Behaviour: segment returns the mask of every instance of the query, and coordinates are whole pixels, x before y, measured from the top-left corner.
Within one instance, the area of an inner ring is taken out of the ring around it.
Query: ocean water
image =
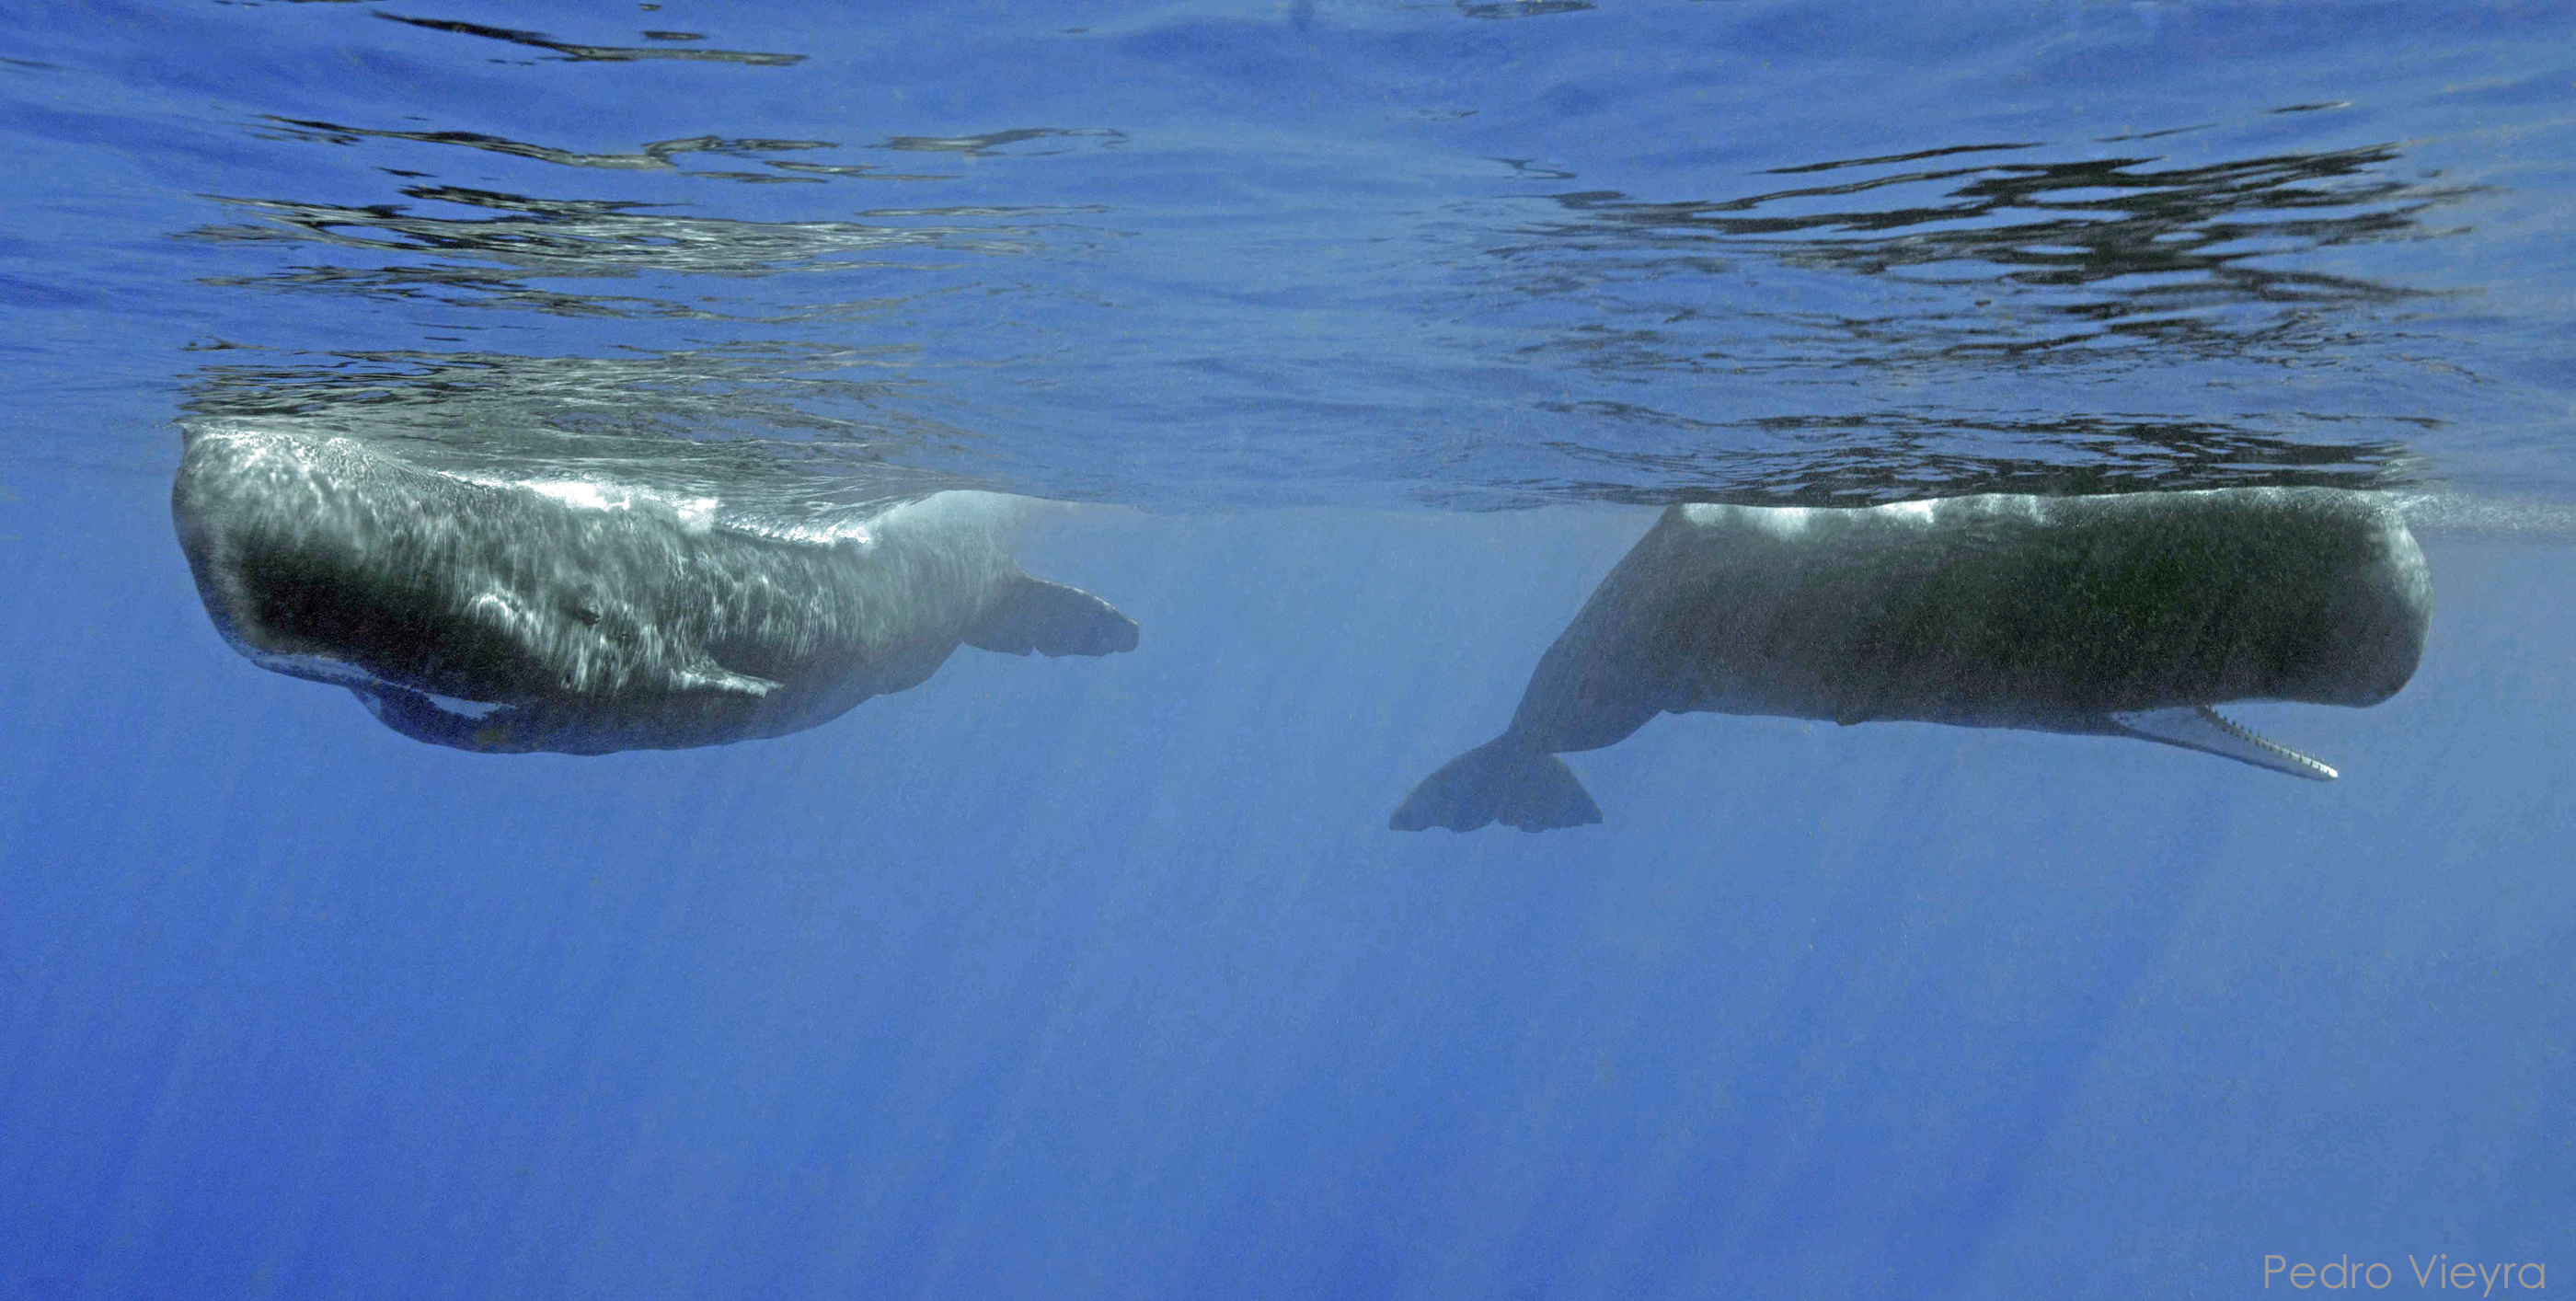
[[[1920,5],[1623,0],[856,6],[172,1],[0,6],[0,344],[11,410],[0,444],[0,1297],[2224,1297],[2294,1291],[2301,1263],[2420,1293],[2472,1262],[2487,1293],[2576,1279],[2576,799],[2567,745],[2576,700],[2576,22],[2561,5],[2077,2]],[[2377,708],[2248,705],[2246,719],[2343,770],[2311,784],[2167,747],[2035,733],[1685,715],[1573,760],[1607,820],[1550,834],[1386,830],[1410,785],[1507,721],[1535,660],[1666,502],[1860,505],[1971,492],[2075,493],[2291,484],[2378,489],[2400,501],[2432,564],[2436,616],[2414,682]],[[960,652],[928,683],[782,740],[590,758],[461,754],[397,737],[335,689],[260,671],[216,635],[171,532],[181,424],[213,421],[342,436],[469,477],[609,482],[715,499],[737,519],[829,527],[942,486],[1023,494],[1022,562],[1119,604],[1144,630],[1132,654],[1055,661]]]

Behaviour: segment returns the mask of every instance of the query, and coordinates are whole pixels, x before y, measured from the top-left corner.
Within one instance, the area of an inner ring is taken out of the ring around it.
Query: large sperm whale
[[[230,425],[191,427],[171,497],[178,537],[214,626],[236,650],[272,670],[347,687],[387,726],[416,739],[474,751],[598,753],[707,745],[794,732],[829,721],[870,697],[918,686],[962,643],[994,652],[1099,655],[1134,648],[1137,625],[1097,596],[1027,576],[1001,545],[996,526],[1010,499],[984,493],[942,492],[821,533],[745,529],[718,519],[709,503],[584,482],[485,482],[423,468],[355,440]]]
[[[2249,488],[2079,497],[1980,495],[1855,509],[1674,505],[1609,575],[1541,660],[1506,731],[1425,778],[1390,818],[1391,828],[1472,830],[1498,820],[1531,832],[1601,821],[1597,807],[1558,754],[1613,745],[1663,711],[1785,716],[1849,724],[1895,720],[2131,737],[2195,749],[2297,776],[2331,781],[2334,768],[2247,731],[2210,707],[2231,701],[2272,700],[2368,706],[2397,693],[2417,667],[2430,615],[2430,580],[2421,551],[2396,510],[2377,494],[2322,488]]]

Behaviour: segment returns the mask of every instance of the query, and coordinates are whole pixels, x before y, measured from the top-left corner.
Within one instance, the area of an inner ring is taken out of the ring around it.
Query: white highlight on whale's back
[[[648,511],[664,516],[689,533],[702,534],[716,525],[718,501],[711,497],[678,497],[638,487],[577,480],[531,481],[515,484],[489,480],[497,486],[518,486],[577,508],[604,511]]]

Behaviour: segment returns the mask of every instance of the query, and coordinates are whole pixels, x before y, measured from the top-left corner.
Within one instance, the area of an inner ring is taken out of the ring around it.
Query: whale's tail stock
[[[1507,734],[1461,755],[1422,780],[1390,818],[1390,830],[1416,831],[1438,826],[1461,832],[1475,830],[1497,821],[1531,832],[1600,823],[1602,818],[1597,806],[1561,757],[1535,749]]]

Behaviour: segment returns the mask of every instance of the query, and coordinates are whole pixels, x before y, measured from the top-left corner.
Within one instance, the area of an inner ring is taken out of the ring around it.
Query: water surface
[[[761,6],[165,2],[25,6],[0,17],[0,130],[18,174],[0,225],[0,344],[15,414],[0,437],[1,671],[12,735],[0,806],[0,1296],[2230,1296],[2264,1291],[2264,1261],[2499,1261],[2576,1267],[2570,997],[2571,451],[2576,32],[2553,5],[1597,3]],[[1975,491],[2134,491],[2313,483],[2399,493],[2432,560],[2438,611],[2417,680],[2371,711],[2256,706],[2250,718],[2345,772],[2325,787],[2137,743],[1901,726],[1681,717],[1575,761],[1610,821],[1580,832],[1394,836],[1383,821],[1414,779],[1504,722],[1536,656],[1666,501],[1852,505]],[[929,684],[775,743],[592,759],[447,754],[383,732],[340,692],[259,672],[215,638],[170,536],[166,492],[186,419],[315,428],[478,477],[617,482],[720,497],[743,518],[829,524],[946,485],[1049,498],[1020,538],[1030,569],[1111,598],[1145,627],[1138,652],[1095,663],[960,654]]]

